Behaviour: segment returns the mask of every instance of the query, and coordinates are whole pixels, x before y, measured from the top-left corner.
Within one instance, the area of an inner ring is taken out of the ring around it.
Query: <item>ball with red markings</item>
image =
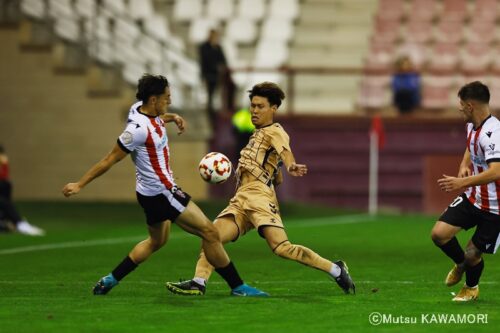
[[[232,170],[232,165],[230,161],[224,154],[217,152],[211,152],[203,157],[199,164],[199,171],[202,178],[206,181],[210,183],[217,184],[225,182],[231,174]]]

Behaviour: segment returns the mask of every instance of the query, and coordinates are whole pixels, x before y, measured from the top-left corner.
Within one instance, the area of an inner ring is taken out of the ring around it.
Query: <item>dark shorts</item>
[[[483,253],[495,253],[500,244],[500,215],[493,214],[482,210],[470,203],[465,194],[463,194],[454,200],[441,216],[439,220],[454,226],[460,227],[467,230],[476,226],[477,227],[472,237],[473,244]]]
[[[167,191],[155,196],[145,196],[137,192],[136,191],[137,200],[143,209],[146,216],[147,225],[152,225],[169,220],[174,223],[177,218],[186,208],[191,198],[188,194],[178,188],[173,191]]]

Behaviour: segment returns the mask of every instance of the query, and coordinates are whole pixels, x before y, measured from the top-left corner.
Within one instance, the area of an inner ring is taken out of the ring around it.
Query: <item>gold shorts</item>
[[[255,180],[240,186],[235,195],[230,201],[228,206],[216,217],[221,218],[230,215],[234,215],[234,220],[239,230],[239,236],[243,235],[250,230],[256,228],[262,238],[261,227],[266,226],[271,226],[284,228],[280,215],[279,207],[274,189],[259,181]]]

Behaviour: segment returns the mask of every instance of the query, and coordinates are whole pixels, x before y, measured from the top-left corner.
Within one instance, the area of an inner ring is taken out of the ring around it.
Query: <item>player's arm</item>
[[[122,160],[128,154],[116,143],[114,147],[104,158],[89,169],[82,177],[78,182],[74,183],[69,183],[63,187],[62,193],[67,197],[77,194],[83,188],[89,183],[96,178],[100,176],[110,169],[113,165]]]
[[[461,178],[471,176],[471,172],[470,165],[471,167],[470,151],[467,149],[466,149],[461,163],[459,168],[458,177]]]
[[[280,155],[281,159],[282,159],[288,173],[293,176],[298,177],[304,176],[307,172],[307,166],[303,164],[297,164],[294,157],[293,153],[287,149],[283,149],[283,150]]]
[[[494,181],[500,180],[500,161],[498,162],[492,162],[488,164],[489,168],[483,172],[475,175],[461,178],[453,177],[447,175],[443,175],[443,178],[439,179],[438,183],[441,189],[447,192],[453,191],[458,189],[465,188],[473,186],[482,185],[490,183]]]
[[[178,128],[178,135],[182,134],[185,130],[186,122],[182,117],[177,114],[173,113],[166,113],[160,116],[160,117],[165,123],[174,122]]]

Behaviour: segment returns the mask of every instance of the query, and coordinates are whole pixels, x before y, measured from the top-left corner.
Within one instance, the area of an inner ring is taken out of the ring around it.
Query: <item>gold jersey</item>
[[[261,128],[257,128],[250,138],[246,147],[242,149],[237,170],[237,178],[245,171],[247,171],[260,181],[268,185],[270,185],[278,173],[282,163],[280,155],[284,149],[291,151],[289,143],[289,136],[278,122]]]

